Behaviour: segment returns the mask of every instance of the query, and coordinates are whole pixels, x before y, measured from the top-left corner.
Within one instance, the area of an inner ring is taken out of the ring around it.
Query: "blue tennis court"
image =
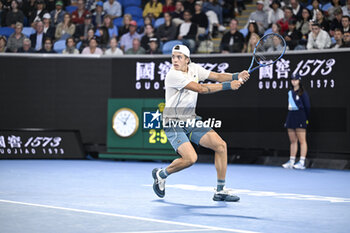
[[[315,233],[330,232],[345,233],[350,232],[350,173],[346,171],[317,169],[297,170],[288,170],[278,167],[251,165],[228,165],[227,187],[233,189],[242,199],[237,203],[220,203],[212,201],[213,191],[216,184],[216,171],[213,164],[197,164],[179,173],[171,175],[167,180],[165,199],[160,199],[153,193],[151,172],[154,167],[166,166],[166,164],[151,162],[131,162],[92,160],[1,160],[0,164],[0,232],[8,233],[55,232],[78,233],[101,232],[105,233],[160,232],[266,232],[278,233],[301,232]]]

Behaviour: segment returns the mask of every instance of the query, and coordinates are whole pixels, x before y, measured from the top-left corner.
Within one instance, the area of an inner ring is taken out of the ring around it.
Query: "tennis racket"
[[[281,35],[274,33],[270,33],[265,35],[264,35],[257,43],[254,49],[252,58],[251,63],[248,69],[248,73],[252,73],[253,71],[259,69],[257,68],[268,66],[273,64],[283,57],[284,54],[286,49],[286,43],[284,39]],[[253,68],[252,68],[254,64],[254,61],[259,65]],[[244,81],[241,78],[240,81]]]

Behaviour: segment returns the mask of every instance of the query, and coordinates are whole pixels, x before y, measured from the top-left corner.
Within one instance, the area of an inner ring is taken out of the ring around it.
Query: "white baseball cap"
[[[47,19],[51,19],[51,15],[49,13],[45,13],[43,16],[43,18]]]
[[[190,52],[187,46],[183,45],[175,45],[172,50],[172,53],[177,52],[179,52],[183,54],[189,58],[190,58]]]

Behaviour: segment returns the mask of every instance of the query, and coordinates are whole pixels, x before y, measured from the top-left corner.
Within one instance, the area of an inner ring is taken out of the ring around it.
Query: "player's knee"
[[[221,153],[225,153],[227,150],[227,145],[225,141],[221,140],[217,142],[215,148],[215,152]]]
[[[196,163],[198,157],[196,153],[195,155],[193,155],[187,158],[186,161],[186,165],[189,166],[194,165],[192,164]]]

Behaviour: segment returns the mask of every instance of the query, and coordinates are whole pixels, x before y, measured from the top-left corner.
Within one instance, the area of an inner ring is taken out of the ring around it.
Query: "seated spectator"
[[[211,33],[212,37],[216,37],[218,31],[223,32],[227,29],[222,25],[223,23],[223,18],[222,7],[218,4],[218,0],[209,0],[208,2],[204,2],[202,6],[202,8],[203,12],[207,15],[209,24],[209,32]]]
[[[130,22],[129,27],[129,32],[125,34],[121,37],[120,44],[121,48],[123,51],[127,51],[128,49],[132,48],[133,43],[133,39],[137,38],[138,39],[140,40],[141,36],[136,32],[137,26],[137,22],[133,20],[133,21]]]
[[[147,16],[145,16],[143,22],[144,20],[144,24],[143,26],[138,28],[137,31],[140,35],[144,34],[145,30],[145,27],[148,25],[152,25],[153,27],[153,23],[151,22],[153,22],[151,17]]]
[[[254,21],[257,23],[259,31],[259,34],[263,34],[268,27],[268,16],[266,12],[264,10],[263,12],[264,2],[260,0],[256,2],[257,6],[257,10],[251,13],[248,20],[248,24],[250,21]],[[248,26],[248,25],[249,24],[245,25]]]
[[[350,0],[347,0],[346,3],[346,5],[342,7],[342,11],[344,16],[350,16]],[[345,37],[345,34],[344,35]]]
[[[342,25],[342,29],[343,33],[348,32],[350,29],[350,16],[346,15],[344,15],[343,17],[342,15],[342,19],[341,21]]]
[[[288,29],[289,28],[288,25],[289,20],[293,19],[294,18],[293,15],[292,8],[290,7],[285,7],[284,10],[284,18],[281,19],[277,21],[277,24],[279,24],[281,28],[281,31],[280,32],[282,36]]]
[[[307,40],[309,32],[310,32],[310,23],[311,17],[310,12],[307,8],[303,8],[305,9],[302,9],[302,20],[298,21],[296,25],[296,29],[300,31],[303,37],[303,40]]]
[[[103,3],[102,1],[98,1],[96,4],[96,9],[94,13],[93,14],[93,21],[92,21],[95,27],[99,27],[102,26],[104,17],[105,15],[105,11],[103,9]]]
[[[322,30],[319,24],[315,23],[313,24],[312,25],[312,32],[309,33],[307,47],[308,50],[321,49],[325,49],[330,47],[331,43],[331,39],[329,35],[326,31]]]
[[[176,26],[182,23],[183,22],[184,22],[183,18],[184,8],[182,1],[176,1],[175,6],[175,10],[173,11],[171,15],[172,17],[173,22]]]
[[[163,11],[162,9],[163,14],[169,12],[167,13],[171,13],[175,11],[175,7],[173,1],[174,0],[165,0],[165,4],[163,6]]]
[[[201,1],[197,1],[194,8],[195,10],[194,14],[191,20],[193,23],[197,24],[198,28],[198,34],[203,34],[205,33],[207,28],[208,28],[208,18],[205,13],[202,12],[202,3]]]
[[[335,19],[335,13],[334,15],[335,10],[339,9],[337,8],[341,9],[342,6],[341,5],[340,0],[331,0],[332,7],[327,10],[328,14],[328,19],[330,22],[333,21],[334,17]]]
[[[53,42],[51,38],[47,37],[44,40],[44,46],[40,51],[39,49],[38,53],[55,53],[57,52],[53,50]]]
[[[266,51],[269,52],[275,52],[279,51],[279,52],[283,51],[284,47],[280,38],[276,36],[275,35],[272,39],[272,44],[268,47]]]
[[[317,10],[321,10],[320,7],[320,0],[312,0],[311,6],[312,4],[311,15],[312,18],[310,18],[314,21],[316,21],[316,16]]]
[[[12,52],[16,53],[20,47],[21,48],[23,45],[23,41],[26,37],[25,36],[22,32],[23,28],[23,24],[19,22],[17,22],[15,28],[15,32],[12,34],[10,36],[7,43],[7,50],[8,52]]]
[[[350,31],[346,31],[348,32],[344,32],[343,39],[343,44],[339,47],[342,48],[350,48]]]
[[[248,42],[246,51],[247,53],[251,53],[253,52],[256,45],[260,39],[260,36],[258,34],[254,33],[252,33],[250,38]]]
[[[115,0],[108,0],[104,2],[103,8],[106,13],[112,16],[112,19],[122,16],[122,8],[119,2]]]
[[[35,9],[31,12],[29,20],[29,24],[31,25],[33,23],[37,21],[42,21],[43,17],[44,14],[48,12],[45,9],[45,4],[43,0],[37,0],[35,4]]]
[[[63,22],[62,22],[58,24],[56,29],[55,36],[56,40],[65,40],[69,37],[73,36],[75,32],[76,27],[72,22],[71,17],[69,13],[65,13]]]
[[[101,2],[103,7],[103,1],[99,0],[87,0],[86,3],[86,8],[90,13],[94,13],[96,11],[97,5],[98,4]]]
[[[254,33],[258,35],[259,35],[259,33],[258,26],[256,22],[252,20],[252,21],[249,22],[248,27],[248,32],[245,38],[244,49],[242,50],[247,51],[247,49],[248,41],[249,41],[252,34]]]
[[[146,54],[161,54],[161,52],[159,48],[159,46],[158,39],[156,38],[151,38],[149,41],[149,48],[146,52]]]
[[[35,26],[36,33],[30,35],[31,44],[32,48],[33,48],[37,51],[41,50],[44,44],[44,40],[46,36],[46,35],[43,30],[44,28],[43,22],[42,21],[38,21],[34,23],[34,28]]]
[[[36,0],[26,0],[28,1],[23,1],[22,10],[25,16],[26,18],[27,16],[28,22],[29,24],[30,22],[28,21],[30,21],[32,13],[35,11],[36,5]],[[5,22],[4,23],[5,25]]]
[[[17,52],[20,53],[36,53],[36,51],[31,47],[31,43],[30,39],[26,38],[23,40],[23,44],[21,48],[19,48]]]
[[[103,55],[103,51],[98,46],[97,38],[96,37],[92,37],[89,42],[89,46],[84,48],[82,52],[82,54],[91,55]]]
[[[163,10],[163,6],[161,2],[158,2],[158,0],[149,0],[149,1],[145,6],[144,10],[143,11],[143,17],[149,16],[150,17],[153,19],[157,19],[161,14]]]
[[[120,37],[125,34],[129,32],[129,29],[130,23],[132,20],[132,15],[128,14],[125,14],[123,17],[123,26],[119,27],[118,30],[119,37]]]
[[[236,19],[232,19],[230,23],[230,31],[226,32],[222,38],[220,45],[220,49],[221,53],[239,53],[243,52],[244,44],[244,38],[243,34],[238,31],[238,22]]]
[[[298,21],[302,19],[302,13],[303,7],[299,2],[299,0],[290,0],[290,5],[292,9],[293,14]]]
[[[62,52],[62,54],[79,54],[79,50],[75,48],[75,42],[73,37],[70,37],[66,39],[66,47]]]
[[[63,2],[60,0],[56,2],[55,6],[55,10],[54,10],[50,12],[51,18],[51,22],[52,26],[56,26],[60,23],[63,22],[64,14],[66,13],[63,9]]]
[[[196,0],[185,0],[183,1],[184,9],[189,10],[190,10],[192,15],[193,15],[195,11],[194,7],[195,9],[195,6]]]
[[[280,8],[281,6],[279,1],[278,0],[274,0],[271,5],[272,10],[268,11],[268,24],[271,25],[274,23],[275,23],[284,17],[284,13],[282,9]],[[292,0],[294,1],[296,0]]]
[[[51,17],[49,13],[45,13],[43,17],[44,30],[44,34],[45,33],[47,37],[54,38],[55,36],[55,31],[56,29],[53,25],[52,27],[51,21]]]
[[[6,18],[6,24],[8,27],[12,27],[14,28],[16,23],[19,22],[23,24],[25,15],[24,17],[22,10],[18,9],[18,3],[16,0],[12,0],[11,3],[11,10],[7,13]]]
[[[341,8],[338,8],[334,10],[334,18],[330,24],[330,35],[333,36],[334,34],[334,30],[338,28],[341,29],[342,29],[342,19],[343,15],[342,10]]]
[[[72,13],[71,20],[73,24],[83,24],[84,22],[85,16],[90,13],[89,11],[85,9],[85,4],[84,0],[78,0],[77,5],[78,8],[73,12]]]
[[[288,24],[289,29],[287,30],[283,36],[289,49],[292,50],[294,50],[297,45],[298,45],[300,40],[301,40],[302,36],[301,32],[300,31],[296,29],[296,19],[291,19]]]
[[[7,49],[6,44],[7,44],[7,40],[5,36],[1,36],[0,34],[0,53],[5,53]]]
[[[111,38],[110,43],[110,48],[105,51],[105,55],[123,55],[123,51],[119,48],[118,47],[118,43],[117,38]]]
[[[139,38],[134,38],[132,41],[132,47],[127,50],[126,50],[125,54],[145,54],[145,51],[141,46]]]
[[[191,18],[192,16],[190,10],[185,10],[183,15],[184,17],[184,23],[183,23],[178,26],[177,39],[182,41],[184,45],[185,45],[190,49],[191,53],[194,53],[196,48],[196,43],[197,29],[197,25],[191,22]]]
[[[103,26],[102,26],[98,28],[99,36],[98,41],[97,39],[100,48],[104,51],[105,51],[108,45],[110,36],[109,35],[107,27]]]
[[[90,28],[89,30],[88,28],[87,35],[87,36],[83,38],[84,39],[80,41],[82,42],[80,47],[79,50],[81,53],[83,50],[83,49],[89,46],[89,42],[94,36],[95,38],[95,32],[94,28]]]
[[[156,37],[154,33],[154,29],[152,25],[150,24],[151,25],[146,25],[145,30],[144,36],[142,36],[141,41],[141,47],[145,49],[145,51],[149,50],[149,43],[150,39]]]
[[[316,13],[316,23],[318,23],[324,31],[329,32],[330,28],[329,22],[328,21],[325,17],[323,11],[317,10]]]
[[[108,30],[109,36],[110,38],[115,37],[119,36],[118,35],[118,31],[116,26],[115,26],[111,15],[107,14],[106,16],[105,14],[103,21],[103,25],[101,26],[105,26]]]
[[[77,25],[76,28],[74,35],[75,41],[82,41],[86,39],[87,39],[88,30],[95,27],[94,26],[92,23],[92,19],[91,14],[87,14],[85,17],[84,22],[84,24]]]
[[[341,29],[337,28],[336,30],[335,28],[334,34],[334,38],[335,42],[331,44],[330,48],[335,49],[336,49],[340,48],[343,44],[343,34]]]
[[[176,33],[177,29],[175,25],[175,24],[172,23],[172,19],[170,14],[169,12],[165,12],[164,15],[165,22],[157,28],[156,33],[157,37],[161,39],[159,40],[164,43],[169,42],[167,41],[175,40],[176,38]]]

